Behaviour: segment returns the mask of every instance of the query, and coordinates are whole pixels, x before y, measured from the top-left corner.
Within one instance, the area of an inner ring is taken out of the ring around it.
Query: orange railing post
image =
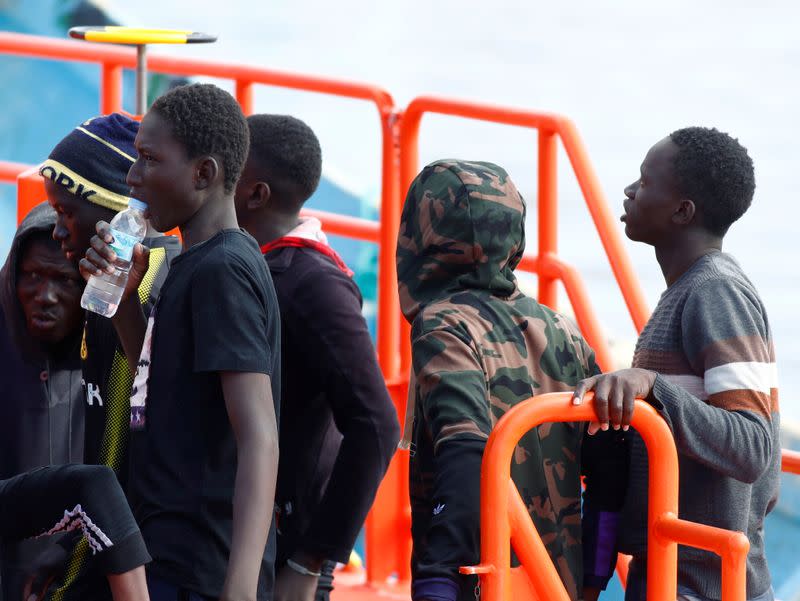
[[[400,221],[401,202],[398,184],[398,151],[396,143],[397,122],[400,117],[393,107],[386,105],[380,109],[382,140],[382,198],[379,231],[377,351],[382,371],[402,425],[405,412],[407,381],[401,373],[401,359],[398,351],[401,346],[401,319],[395,263],[396,244]],[[408,459],[405,453],[396,453],[382,481],[367,519],[366,542],[367,557],[366,566],[368,583],[382,586],[393,574],[401,582],[410,581],[410,510],[408,492]],[[394,544],[387,548],[386,540],[392,540]]]
[[[101,114],[107,115],[122,110],[122,66],[111,63],[106,63],[102,65],[101,86],[101,104],[100,108]]]
[[[538,235],[539,257],[555,257],[557,253],[558,224],[557,187],[557,138],[553,131],[539,128],[538,137]],[[557,311],[558,278],[546,273],[538,273],[538,301]]]
[[[20,173],[17,178],[17,219],[19,223],[32,208],[38,204],[46,200],[46,194],[42,178],[38,173],[38,167],[32,167]]]
[[[389,380],[395,379],[401,372],[401,362],[398,352],[401,345],[400,307],[397,286],[395,256],[402,204],[398,176],[398,149],[396,141],[398,121],[401,117],[390,105],[381,106],[382,158],[381,172],[382,186],[382,197],[380,221],[380,233],[378,277],[378,353],[384,375]]]
[[[235,96],[246,116],[252,115],[254,111],[253,107],[254,103],[253,86],[252,82],[240,80],[236,80]]]

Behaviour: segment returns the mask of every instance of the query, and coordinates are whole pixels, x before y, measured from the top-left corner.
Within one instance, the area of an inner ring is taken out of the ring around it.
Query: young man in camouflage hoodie
[[[472,601],[478,597],[477,579],[458,574],[459,566],[479,563],[479,481],[483,449],[494,424],[508,409],[536,394],[570,390],[585,377],[599,372],[592,352],[573,323],[520,292],[513,272],[524,252],[525,203],[504,169],[490,163],[444,160],[429,164],[412,183],[403,209],[397,252],[398,279],[402,311],[412,326],[413,371],[409,394],[409,414],[414,417],[411,451],[410,482],[412,512],[412,596],[415,601]],[[510,472],[571,598],[578,599],[582,578],[579,458],[584,424],[560,423],[542,425],[522,437]]]

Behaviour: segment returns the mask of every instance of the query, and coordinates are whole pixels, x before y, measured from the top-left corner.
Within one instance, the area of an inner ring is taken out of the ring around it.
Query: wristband
[[[299,564],[291,559],[287,559],[286,563],[289,568],[300,574],[308,576],[320,578],[321,574],[320,572],[314,572],[303,566],[304,565]]]

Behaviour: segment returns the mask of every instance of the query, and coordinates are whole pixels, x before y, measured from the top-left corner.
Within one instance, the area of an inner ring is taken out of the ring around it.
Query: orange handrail
[[[641,331],[650,315],[645,298],[623,246],[616,223],[611,214],[587,154],[573,123],[562,115],[428,96],[414,98],[404,112],[400,124],[400,182],[402,190],[407,190],[418,170],[418,138],[422,116],[432,113],[538,129],[538,142],[538,257],[545,262],[557,256],[557,138],[561,139],[630,313],[637,331]],[[559,280],[567,287],[576,284],[576,277],[570,277],[568,282],[555,270],[537,270],[539,281],[538,300],[556,310],[556,287]],[[606,346],[590,307],[587,303],[574,310],[579,321],[596,324],[591,332],[596,351]],[[410,351],[406,343],[401,346],[401,372],[410,365]],[[609,360],[601,367],[610,368],[610,357],[605,350],[600,350],[597,357],[606,356]],[[571,300],[581,293],[567,290]],[[407,335],[409,327],[404,324],[401,328]]]
[[[327,233],[348,237],[376,244],[380,242],[380,222],[342,215],[325,211],[309,209],[304,209],[301,214],[319,219]],[[33,170],[34,165],[0,161],[0,181],[15,182],[20,174],[28,170]],[[27,211],[19,215],[19,221],[27,212]],[[45,199],[41,197],[39,202]]]
[[[379,359],[390,393],[401,416],[404,412],[410,356],[406,324],[401,320],[396,286],[395,251],[403,193],[415,175],[418,161],[418,132],[423,113],[432,112],[538,129],[539,253],[524,256],[520,268],[539,275],[539,300],[554,307],[558,280],[563,283],[581,329],[596,351],[599,365],[607,369],[612,361],[585,287],[576,270],[557,258],[557,141],[560,137],[637,330],[641,330],[648,317],[647,307],[585,149],[572,122],[562,116],[423,96],[412,101],[404,113],[397,110],[390,94],[378,86],[227,63],[154,55],[149,58],[149,68],[155,72],[192,76],[208,76],[234,81],[236,96],[246,113],[252,113],[254,85],[269,85],[364,100],[375,106],[379,116],[382,147],[380,222],[309,210],[304,213],[319,217],[328,232],[379,244],[377,343]],[[407,494],[407,456],[401,454],[392,462],[367,523],[367,564],[369,582],[381,584],[393,572],[403,581],[409,578],[410,539],[409,534],[410,516]],[[136,66],[134,49],[0,32],[0,53],[59,60],[97,63],[100,67],[100,107],[102,114],[122,109],[122,69]],[[32,205],[44,199],[43,186],[34,169],[20,163],[0,163],[0,181],[18,181],[18,214],[20,219]],[[800,454],[784,451],[784,470],[800,473]],[[381,546],[390,539],[394,550],[388,554]],[[518,511],[516,531],[526,531]]]
[[[253,113],[253,84],[275,86],[369,101],[375,105],[380,119],[382,143],[381,219],[380,225],[379,278],[378,314],[397,315],[399,310],[394,260],[394,245],[400,210],[396,165],[397,153],[395,142],[396,117],[394,103],[390,94],[378,86],[236,64],[187,58],[153,55],[148,58],[149,71],[190,76],[206,76],[235,81],[237,98],[246,114]],[[0,32],[0,53],[39,58],[97,63],[101,65],[101,112],[105,114],[122,110],[122,69],[136,67],[136,54],[133,48],[68,40],[62,40],[16,33]],[[379,319],[377,337],[379,359],[385,377],[394,378],[398,372],[397,349],[399,345],[399,322],[395,319]]]
[[[544,422],[596,420],[591,395],[587,395],[583,404],[577,407],[571,404],[571,393],[552,393],[534,397],[513,407],[496,424],[485,448],[481,471],[481,564],[464,568],[461,572],[480,574],[482,598],[488,601],[510,601],[518,597],[512,595],[510,556],[510,541],[528,575],[539,599],[569,601],[568,596],[510,477],[510,467],[516,446],[521,437],[531,429]],[[742,601],[746,599],[746,559],[749,543],[745,535],[678,519],[678,458],[672,435],[667,425],[654,409],[643,401],[637,401],[632,424],[643,438],[649,454],[648,562],[648,601],[674,601],[677,593],[677,543],[694,546],[716,552],[722,559],[723,601]]]
[[[16,183],[18,175],[30,167],[30,165],[7,161],[0,161],[0,182],[12,183]]]

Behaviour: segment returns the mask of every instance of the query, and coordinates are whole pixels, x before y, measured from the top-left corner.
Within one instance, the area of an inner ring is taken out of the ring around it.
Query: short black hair
[[[745,148],[735,138],[714,128],[696,127],[687,127],[672,132],[669,137],[678,149],[674,162],[674,168],[679,192],[695,202],[702,216],[703,226],[712,233],[723,236],[731,225],[743,215],[751,205],[755,188],[755,180],[753,163]]]
[[[151,108],[170,123],[173,135],[186,149],[188,158],[193,159],[202,155],[213,155],[221,161],[223,170],[225,192],[232,192],[243,168],[248,154],[249,137],[246,119],[237,101],[227,92],[212,84],[191,84],[173,88],[155,100]]]
[[[317,188],[321,177],[322,163],[322,155],[319,141],[313,130],[301,120],[288,115],[258,114],[249,116],[247,120],[250,132],[250,154],[255,160],[259,170],[263,169],[271,187],[276,187],[279,196],[287,202],[299,205],[305,202]]]

